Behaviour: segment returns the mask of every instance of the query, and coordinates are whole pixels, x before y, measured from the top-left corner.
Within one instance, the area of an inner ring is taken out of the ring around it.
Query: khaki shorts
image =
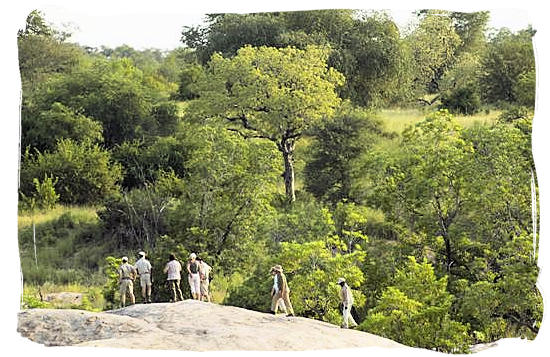
[[[140,284],[142,287],[147,286],[151,286],[151,277],[150,273],[146,273],[148,274],[144,274],[140,275]]]
[[[200,294],[205,296],[208,295],[209,291],[209,280],[207,279],[203,280],[201,280],[200,285]]]
[[[132,280],[128,279],[122,279],[121,283],[120,284],[120,291],[121,295],[123,295],[127,293],[127,292],[133,294],[133,284]]]

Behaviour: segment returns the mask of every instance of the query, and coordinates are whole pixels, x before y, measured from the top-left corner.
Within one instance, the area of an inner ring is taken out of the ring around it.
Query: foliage
[[[537,193],[531,139],[536,77],[531,40],[535,32],[531,28],[515,33],[505,30],[485,36],[489,12],[464,13],[435,10],[418,11],[418,20],[402,33],[386,13],[345,10],[323,10],[250,14],[211,14],[206,26],[183,29],[182,40],[188,47],[165,52],[153,49],[137,50],[129,46],[90,48],[67,43],[68,34],[51,27],[39,12],[32,12],[18,35],[22,84],[22,142],[19,232],[20,258],[25,283],[24,306],[44,306],[34,289],[69,289],[66,284],[86,294],[81,306],[47,306],[99,310],[119,306],[117,269],[123,254],[133,263],[138,251],[145,250],[153,266],[153,299],[159,303],[170,299],[163,268],[171,252],[184,264],[190,252],[196,252],[215,269],[212,291],[216,302],[268,312],[273,280],[268,271],[275,264],[283,264],[297,315],[340,324],[337,277],[344,276],[352,288],[360,328],[415,346],[449,352],[468,352],[469,343],[488,343],[504,337],[536,337],[542,320],[543,301],[536,286],[538,242],[533,213]],[[184,273],[181,285],[185,298],[190,296]],[[472,115],[482,104],[487,107],[484,114]],[[412,107],[412,98],[429,106]],[[34,252],[33,223],[36,229],[36,259]]]
[[[76,112],[72,109],[58,102],[54,102],[49,109],[35,113],[31,109],[22,111],[22,135],[21,142],[23,148],[31,147],[42,152],[54,150],[58,141],[62,139],[71,139],[78,143],[88,141],[94,143],[101,143],[103,139],[101,123]]]
[[[447,291],[447,277],[437,279],[431,266],[426,260],[418,264],[414,257],[410,257],[405,267],[396,271],[393,285],[386,289],[376,307],[371,310],[366,320],[360,325],[360,329],[387,337],[411,346],[421,347],[445,352],[464,353],[469,350],[470,339],[466,326],[452,319],[451,314],[452,295]]]
[[[526,93],[521,94],[522,98],[522,102],[532,104],[535,90],[534,81],[535,62],[532,42],[532,38],[536,32],[533,29],[529,28],[515,34],[504,28],[490,39],[486,54],[483,58],[483,74],[480,79],[480,85],[486,101],[490,103],[497,103],[502,101],[512,103],[518,103],[518,91],[516,88],[526,89]]]
[[[474,89],[468,88],[459,88],[447,94],[444,94],[441,98],[441,108],[448,109],[451,113],[456,114],[454,113],[469,115],[475,114],[481,110],[481,100],[479,95]]]
[[[114,245],[120,248],[151,249],[155,248],[157,237],[166,233],[166,214],[170,206],[174,204],[175,198],[173,190],[177,190],[177,186],[181,186],[181,180],[170,174],[163,174],[157,184],[145,184],[143,188],[135,189],[117,196],[112,196],[105,204],[105,208],[98,213],[104,227],[104,231]]]
[[[514,85],[513,91],[519,105],[525,106],[531,108],[535,108],[536,90],[536,74],[535,69],[530,70],[530,71],[520,74],[517,81]]]
[[[111,256],[105,257],[105,264],[103,268],[103,272],[106,276],[106,282],[103,287],[103,294],[106,304],[107,309],[112,309],[118,307],[120,303],[119,288],[119,278],[118,269],[122,262],[122,258],[116,258]]]
[[[17,42],[19,53],[19,66],[21,74],[23,92],[25,97],[31,89],[32,90],[45,81],[51,76],[57,73],[70,73],[80,62],[84,53],[78,46],[64,41],[71,35],[58,30],[49,25],[44,18],[44,14],[37,10],[34,10],[27,16],[25,28],[18,31],[17,38]]]
[[[383,190],[392,197],[390,203],[393,207],[386,206],[397,217],[404,218],[403,224],[407,224],[408,229],[414,231],[420,229],[435,237],[441,236],[444,242],[444,247],[437,251],[444,256],[443,260],[447,270],[451,268],[454,254],[449,229],[462,212],[464,203],[470,198],[471,193],[464,189],[470,178],[471,158],[474,150],[472,144],[461,137],[461,129],[454,121],[452,117],[448,112],[443,110],[430,116],[423,121],[410,128],[403,133],[402,147],[402,156],[388,166]]]
[[[447,16],[441,16],[438,11],[429,11],[422,19],[417,28],[408,36],[407,40],[412,51],[414,67],[414,86],[423,92],[426,88],[429,92],[434,93],[439,91],[439,81],[442,76],[452,65],[456,58],[456,53],[462,42],[461,38],[456,32],[451,18]]]
[[[55,152],[38,153],[32,155],[27,151],[24,156],[21,171],[21,192],[28,197],[32,191],[31,185],[34,178],[49,176],[57,178],[56,191],[59,195],[59,202],[73,204],[98,203],[108,196],[117,192],[118,188],[117,182],[121,179],[121,169],[118,164],[112,163],[109,152],[102,149],[96,144],[85,142],[80,144],[68,139],[58,141]]]
[[[357,265],[365,259],[364,251],[358,250],[350,254],[334,254],[324,241],[315,241],[302,244],[286,242],[281,243],[281,250],[277,262],[282,265],[288,280],[294,309],[297,314],[339,324],[341,318],[341,314],[338,308],[339,303],[338,294],[339,286],[335,283],[339,277],[344,277],[351,288],[356,288],[366,279]],[[363,306],[365,297],[358,291],[353,291],[356,306]]]
[[[153,183],[164,173],[172,172],[179,177],[185,177],[187,170],[185,166],[188,159],[189,151],[185,146],[180,133],[175,136],[158,137],[153,142],[146,142],[139,140],[127,141],[115,147],[112,152],[113,159],[122,165],[124,177],[121,184],[123,188],[130,190],[134,188],[140,188],[149,183]]]
[[[317,10],[306,11],[248,14],[217,14],[208,16],[207,26],[185,27],[182,33],[182,42],[191,48],[196,49],[198,58],[202,63],[206,63],[214,53],[219,52],[225,57],[234,56],[240,48],[247,46],[283,48],[289,46],[305,49],[312,45],[332,48],[327,63],[345,75],[347,81],[340,91],[341,96],[358,104],[371,106],[388,103],[405,94],[405,84],[408,80],[404,48],[401,43],[397,27],[385,13],[367,13],[349,10]]]
[[[110,148],[117,144],[146,135],[148,131],[155,132],[159,124],[158,118],[153,115],[154,105],[167,99],[172,90],[159,80],[145,74],[133,65],[128,59],[114,60],[109,61],[101,58],[96,58],[76,68],[70,76],[57,75],[53,77],[34,95],[31,110],[40,111],[51,107],[52,103],[58,102],[69,108],[97,121],[102,123],[105,145]]]
[[[55,192],[55,186],[58,180],[53,181],[52,177],[45,176],[42,182],[35,178],[33,180],[36,190],[36,199],[38,208],[52,209],[56,207],[55,206],[60,196]]]
[[[179,100],[189,100],[194,99],[198,97],[198,95],[192,87],[196,84],[200,77],[203,73],[203,67],[198,64],[194,64],[185,67],[179,74],[179,84],[177,96]]]
[[[277,165],[275,149],[266,141],[251,141],[243,140],[235,133],[218,126],[201,126],[190,124],[183,133],[181,139],[188,150],[187,170],[183,187],[178,200],[167,209],[166,216],[168,229],[166,233],[184,246],[186,250],[202,254],[207,253],[210,262],[231,272],[235,269],[244,269],[243,262],[250,262],[258,250],[262,248],[262,241],[254,238],[265,216],[269,210],[268,203],[274,193],[277,176],[275,169]]]
[[[316,197],[330,202],[334,204],[342,200],[352,199],[352,184],[356,170],[356,160],[371,148],[384,133],[378,120],[374,119],[371,114],[358,108],[344,106],[335,113],[333,118],[324,121],[312,129],[311,133],[315,139],[311,149],[311,157],[306,164],[304,172],[305,180],[305,188]]]
[[[323,117],[332,113],[333,109],[340,101],[335,92],[335,87],[343,82],[343,77],[332,68],[327,68],[326,61],[329,52],[317,47],[309,47],[305,50],[299,50],[291,47],[280,49],[265,47],[243,47],[231,60],[215,54],[209,63],[205,74],[196,86],[200,98],[191,104],[188,110],[188,115],[197,121],[207,122],[213,119],[226,122],[231,130],[246,138],[257,138],[272,141],[281,153],[285,165],[284,176],[287,198],[290,202],[295,201],[293,157],[296,142],[308,128],[320,121]]]

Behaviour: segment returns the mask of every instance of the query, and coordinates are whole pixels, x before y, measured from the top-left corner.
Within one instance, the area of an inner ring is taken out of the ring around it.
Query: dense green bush
[[[102,149],[96,144],[88,142],[78,143],[69,139],[62,139],[57,143],[56,150],[52,152],[38,153],[32,155],[27,151],[24,156],[21,168],[20,179],[21,183],[20,188],[22,193],[29,196],[33,188],[33,179],[48,176],[52,176],[57,178],[56,190],[60,197],[60,202],[71,204],[89,204],[98,203],[110,195],[115,194],[119,188],[118,184],[122,176],[120,165],[112,162],[109,152]]]
[[[439,279],[435,276],[433,267],[425,261],[418,264],[414,258],[410,257],[409,261],[403,269],[396,270],[393,285],[386,289],[375,307],[369,313],[367,318],[360,326],[361,330],[387,337],[410,346],[421,347],[445,352],[464,353],[468,352],[471,340],[468,334],[468,327],[453,319],[451,308],[454,297],[447,290],[447,276]]]
[[[463,87],[464,88],[459,88],[442,95],[440,108],[448,109],[451,113],[458,114],[473,115],[481,110],[481,99],[479,94],[475,88]]]
[[[57,141],[61,139],[71,139],[77,142],[89,141],[93,143],[101,143],[103,140],[102,127],[101,123],[78,112],[58,102],[54,102],[48,110],[33,110],[32,107],[28,110],[23,110],[21,119],[22,131],[21,144],[23,148],[31,147],[42,152],[47,151],[53,151],[56,147]]]

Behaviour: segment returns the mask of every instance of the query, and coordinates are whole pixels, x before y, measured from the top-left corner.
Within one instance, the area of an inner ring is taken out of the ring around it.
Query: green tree
[[[17,41],[19,53],[19,65],[21,76],[24,97],[33,89],[52,75],[58,73],[68,73],[77,66],[82,59],[84,52],[76,45],[64,41],[71,35],[58,30],[49,25],[44,18],[44,14],[34,9],[27,17],[25,28],[18,31]]]
[[[414,86],[419,93],[438,93],[440,90],[440,80],[443,75],[452,65],[456,58],[456,53],[462,42],[461,38],[456,32],[452,19],[447,16],[443,16],[437,11],[429,11],[422,19],[417,28],[406,38],[413,55],[414,71]]]
[[[200,61],[205,64],[214,52],[219,52],[225,57],[233,57],[240,48],[248,45],[258,47],[263,46],[281,48],[292,46],[304,50],[310,45],[330,47],[331,51],[328,60],[328,65],[343,73],[348,80],[338,92],[341,96],[361,105],[373,106],[386,104],[405,95],[410,78],[407,74],[404,48],[400,39],[398,29],[392,20],[384,13],[368,13],[351,10],[314,10],[305,11],[247,14],[224,14],[208,15],[208,26],[196,27],[186,27],[183,32],[182,40],[187,46],[196,49]]]
[[[155,117],[153,110],[156,104],[169,98],[171,88],[167,87],[161,82],[147,75],[132,65],[129,59],[115,60],[109,60],[98,58],[82,65],[69,76],[60,75],[51,78],[35,96],[32,105],[29,109],[33,112],[38,112],[50,109],[52,103],[58,102],[76,112],[101,123],[103,127],[103,135],[106,147],[110,148],[125,141],[153,134],[158,128],[159,123],[157,119],[165,120],[161,117]]]
[[[269,142],[242,140],[239,135],[218,125],[198,125],[190,124],[184,128],[181,139],[188,151],[183,187],[177,201],[166,211],[167,235],[181,244],[186,250],[205,255],[221,271],[235,272],[249,269],[248,264],[252,264],[264,245],[264,240],[259,238],[259,229],[270,209],[269,204],[276,190],[276,180],[277,152]]]
[[[325,64],[329,52],[320,48],[312,47],[302,50],[291,48],[279,49],[264,47],[257,48],[245,47],[238,51],[237,55],[230,59],[214,55],[208,65],[205,75],[197,85],[199,95],[199,99],[190,105],[187,114],[196,121],[221,120],[225,122],[230,130],[238,133],[245,138],[254,138],[268,140],[275,144],[283,158],[285,190],[289,202],[295,201],[294,175],[294,153],[296,143],[307,129],[332,113],[339,100],[335,92],[335,87],[343,82],[343,76]]]
[[[118,183],[122,176],[120,166],[112,162],[109,152],[102,149],[96,144],[87,142],[77,143],[70,139],[62,139],[57,144],[55,151],[42,153],[31,154],[27,151],[24,155],[21,167],[20,180],[21,192],[28,197],[32,190],[33,178],[48,176],[57,177],[57,188],[60,202],[72,204],[91,204],[98,203],[108,196],[117,192],[119,188]]]
[[[343,255],[339,254],[334,254],[324,241],[314,241],[302,244],[285,242],[281,243],[281,250],[277,262],[283,266],[291,291],[291,298],[295,312],[299,315],[318,319],[337,324],[341,323],[341,313],[338,308],[339,300],[338,291],[339,287],[336,283],[338,277],[344,277],[351,288],[358,288],[365,278],[358,266],[365,258],[364,251],[358,250],[350,254]],[[364,303],[364,297],[360,291],[354,289],[353,293],[356,307],[361,307]]]
[[[278,47],[280,34],[285,31],[285,27],[282,17],[277,13],[259,13],[257,14],[223,14],[207,15],[206,20],[207,26],[189,27],[184,27],[182,34],[182,42],[187,46],[196,50],[198,58],[202,63],[206,64],[214,53],[218,52],[225,57],[231,57],[235,55],[241,47],[248,46],[258,47],[263,46]]]
[[[508,29],[502,29],[490,39],[486,54],[483,58],[483,74],[480,79],[480,85],[486,101],[490,103],[497,103],[501,102],[518,103],[518,98],[516,88],[522,79],[527,91],[523,96],[533,98],[535,89],[533,80],[526,81],[526,76],[534,77],[532,73],[535,71],[535,61],[532,40],[535,32],[531,27],[513,34]]]
[[[469,171],[474,150],[472,144],[461,137],[461,128],[447,111],[441,111],[428,117],[423,121],[409,128],[403,133],[402,148],[404,157],[388,168],[389,175],[384,189],[391,195],[392,199],[388,203],[394,207],[386,207],[400,218],[407,228],[414,232],[426,232],[429,236],[440,237],[445,245],[441,252],[446,270],[450,271],[452,265],[459,263],[454,259],[456,246],[452,243],[451,227],[464,212],[464,205],[471,197],[472,192],[466,189],[471,177]]]
[[[58,140],[63,139],[71,139],[77,142],[89,141],[95,143],[101,143],[103,140],[101,123],[76,112],[72,109],[58,102],[54,102],[48,110],[41,111],[24,108],[21,116],[22,134],[21,143],[24,148],[29,147],[41,151],[51,151],[55,149]]]
[[[417,263],[414,257],[409,257],[409,260],[403,269],[398,269],[395,275],[393,284],[385,290],[376,306],[370,311],[365,321],[360,325],[360,329],[386,337],[411,346],[433,349],[444,352],[465,353],[469,351],[471,340],[468,334],[468,328],[451,317],[451,309],[453,297],[447,290],[447,276],[439,279],[434,274],[433,267],[425,261]]]
[[[161,173],[172,172],[178,177],[181,178],[185,177],[187,171],[185,166],[188,159],[189,151],[185,146],[181,134],[177,134],[174,136],[158,137],[152,142],[146,142],[142,140],[137,140],[127,141],[115,147],[112,152],[113,159],[122,165],[123,169],[124,178],[122,182],[122,187],[129,189],[142,187],[147,184],[155,182]]]
[[[380,136],[387,136],[382,130],[380,122],[375,119],[372,114],[366,111],[348,106],[341,106],[331,119],[324,121],[310,131],[315,140],[311,147],[311,157],[306,163],[304,171],[304,184],[307,191],[311,192],[314,196],[335,204],[340,201],[348,199],[353,200],[352,193],[352,188],[355,177],[358,159],[374,145],[379,140]]]

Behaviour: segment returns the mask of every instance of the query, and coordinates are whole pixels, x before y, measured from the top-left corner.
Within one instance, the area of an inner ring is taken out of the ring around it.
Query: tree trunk
[[[295,191],[294,180],[295,180],[294,173],[293,159],[294,145],[294,140],[287,140],[282,143],[282,153],[284,161],[284,166],[285,168],[283,176],[284,178],[286,195],[288,202],[293,203],[296,199],[295,195]]]

